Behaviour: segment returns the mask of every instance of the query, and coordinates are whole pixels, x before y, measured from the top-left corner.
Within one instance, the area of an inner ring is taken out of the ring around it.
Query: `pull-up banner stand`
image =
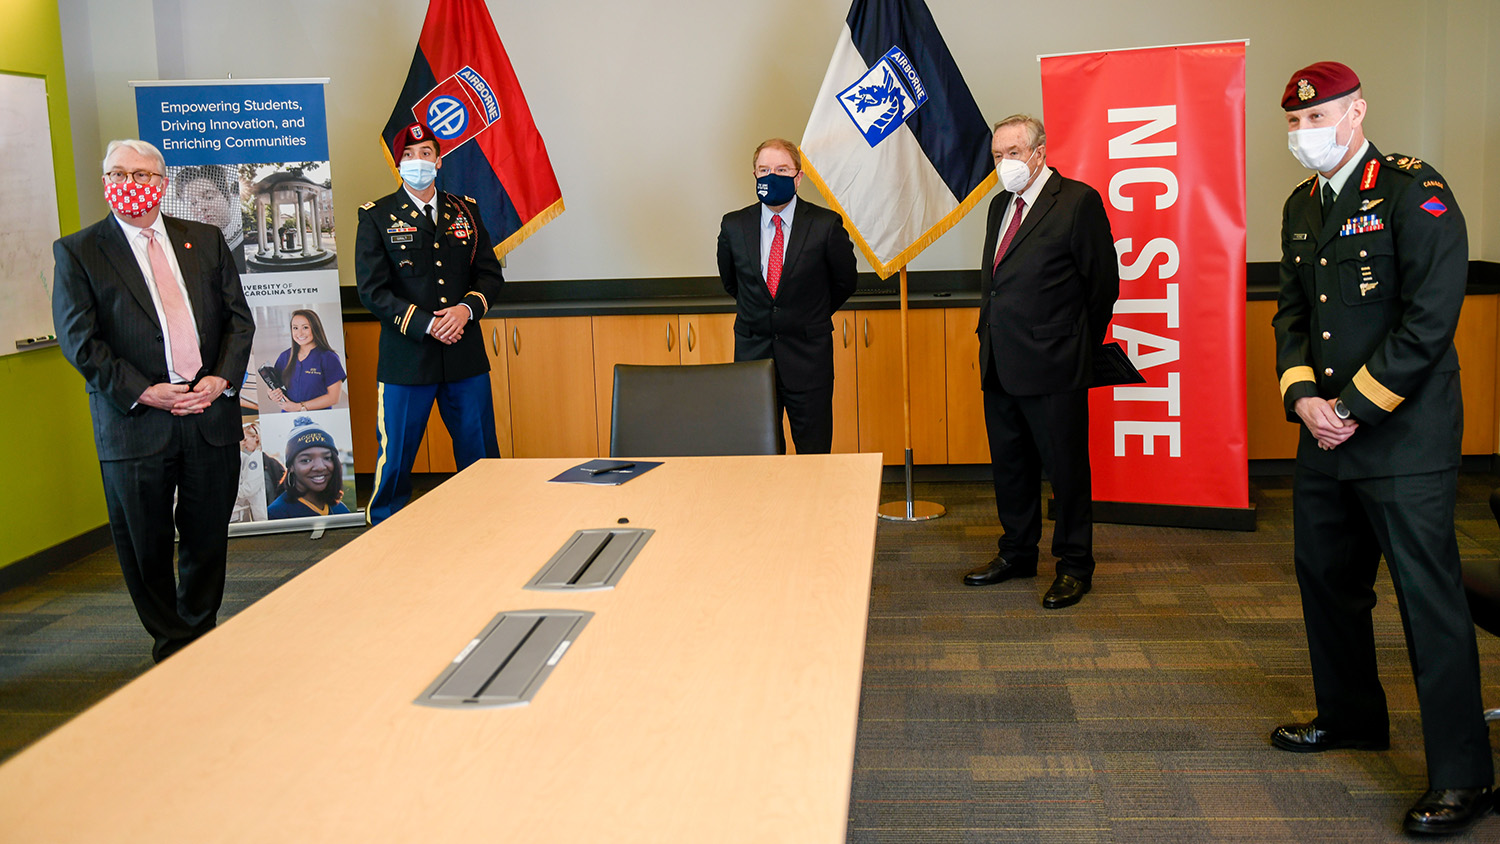
[[[341,301],[337,275],[338,239],[334,219],[324,93],[326,79],[134,81],[139,136],[163,151],[169,180],[161,208],[167,215],[215,225],[231,249],[256,326],[250,362],[239,394],[243,427],[239,492],[229,527],[230,535],[309,530],[365,524],[356,507]]]
[[[1039,57],[1049,160],[1062,174],[1094,186],[1104,195],[1120,265],[1121,289],[1107,341],[1119,341],[1147,383],[1096,389],[1090,392],[1090,453],[1096,521],[1254,530],[1256,513],[1249,503],[1245,377],[1245,41]]]

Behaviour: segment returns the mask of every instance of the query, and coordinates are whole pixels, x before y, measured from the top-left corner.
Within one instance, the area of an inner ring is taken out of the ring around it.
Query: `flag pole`
[[[908,289],[907,270],[904,264],[899,271],[900,343],[904,434],[905,500],[886,502],[878,507],[878,518],[895,521],[910,522],[932,520],[945,514],[945,507],[933,502],[913,500],[913,460],[911,414],[908,320]]]

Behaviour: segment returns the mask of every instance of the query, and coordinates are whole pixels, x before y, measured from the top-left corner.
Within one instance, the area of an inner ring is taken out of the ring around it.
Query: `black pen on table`
[[[618,472],[633,468],[637,465],[632,462],[626,462],[622,463],[615,463],[600,467],[583,468],[582,471],[586,474],[593,476],[606,473]]]

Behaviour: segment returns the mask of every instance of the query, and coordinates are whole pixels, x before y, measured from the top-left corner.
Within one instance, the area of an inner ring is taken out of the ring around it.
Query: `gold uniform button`
[[[435,266],[440,267],[442,266],[442,262],[440,260],[435,262]]]
[[[437,284],[442,285],[445,283],[443,279],[438,279]]]
[[[1360,250],[1359,255],[1359,257],[1363,258],[1367,257],[1367,253],[1368,254],[1366,250]]]
[[[1327,264],[1327,259],[1325,258],[1321,258],[1320,261],[1320,265],[1326,266]]]
[[[1294,263],[1300,264],[1301,260],[1301,256],[1295,256],[1294,259]]]
[[[1325,376],[1331,377],[1334,373],[1334,371],[1331,367],[1325,369],[1324,372]]]
[[[440,303],[446,304],[447,300],[446,297],[440,297]],[[1331,375],[1331,370],[1330,373]]]
[[[1325,330],[1322,334],[1322,338],[1325,340],[1331,339],[1331,333]]]
[[[1326,294],[1322,294],[1319,298],[1321,303],[1325,303],[1329,300]]]

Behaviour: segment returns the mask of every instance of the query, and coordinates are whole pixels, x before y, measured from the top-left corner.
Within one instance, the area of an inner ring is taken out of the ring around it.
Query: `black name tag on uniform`
[[[412,234],[395,234],[391,236],[391,243],[399,243],[410,242],[414,239]]]

